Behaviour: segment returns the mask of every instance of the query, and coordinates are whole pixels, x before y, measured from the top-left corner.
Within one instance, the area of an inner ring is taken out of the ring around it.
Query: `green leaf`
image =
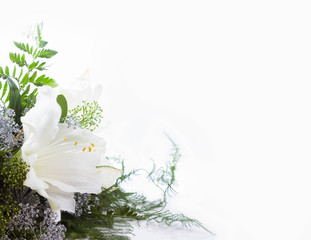
[[[35,79],[37,75],[37,71],[35,71],[29,79],[29,82],[34,82]]]
[[[24,43],[19,43],[14,41],[14,45],[21,50],[25,52],[27,52],[27,51],[26,47]]]
[[[25,62],[25,54],[23,54],[21,58],[21,61],[24,62]]]
[[[44,70],[47,68],[42,67],[47,63],[45,62],[41,63],[37,68],[39,70]]]
[[[26,73],[20,83],[21,85],[25,86],[29,81],[29,73]]]
[[[45,77],[45,75],[41,75],[41,76],[37,78],[36,82],[41,82]]]
[[[5,101],[5,103],[9,102],[10,96],[10,94],[7,94]]]
[[[37,66],[39,63],[39,61],[35,62],[34,62],[30,64],[28,68],[30,71],[37,67]]]
[[[9,69],[7,65],[5,68],[5,74],[8,75],[9,75]]]
[[[7,88],[8,84],[9,83],[5,82],[4,87],[2,93],[1,98],[2,100],[5,95],[7,91]]]
[[[20,74],[18,78],[20,80],[21,77],[23,73],[23,69],[22,68]]]
[[[44,48],[47,44],[48,42],[42,40],[40,43],[39,47],[42,48]]]
[[[57,101],[60,106],[62,110],[61,119],[60,117],[60,122],[63,122],[66,116],[67,116],[68,108],[67,101],[64,95],[61,94],[57,96]]]
[[[16,66],[14,66],[14,68],[12,76],[15,78],[16,74]]]
[[[4,72],[2,67],[0,67],[0,74],[4,75]]]
[[[22,97],[21,95],[23,102],[22,100],[23,108],[23,109],[27,107],[27,108],[31,108],[35,105],[37,93],[38,89],[36,88],[34,89],[32,93],[30,93],[27,97],[27,95],[30,90],[30,85],[28,85],[26,89],[22,95]]]
[[[23,43],[14,42],[14,45],[21,50],[25,52],[26,52],[31,55],[32,54],[31,51],[31,47],[30,49],[29,44],[26,45]]]
[[[9,94],[9,108],[13,109],[15,112],[15,119],[17,123],[20,123],[20,118],[22,114],[22,107],[21,98],[18,87],[16,85],[13,80],[9,77],[7,78],[7,82],[8,84],[10,89]]]
[[[34,91],[28,96],[31,97],[35,97],[38,91],[37,87],[36,89],[32,90]]]
[[[37,88],[33,90],[33,91],[29,96],[30,100],[31,98],[34,103],[36,99],[35,98],[37,94],[38,90]]]
[[[9,53],[10,60],[14,63],[18,61],[19,61],[18,56],[18,55],[13,53]]]
[[[57,53],[57,51],[46,49],[44,49],[42,50],[37,53],[37,57],[42,58],[50,58],[56,55]]]
[[[25,59],[25,55],[24,53],[22,57],[21,58],[20,54],[12,53],[9,54],[10,59],[14,64],[15,62],[18,66],[22,67],[28,64],[26,62]]]
[[[29,84],[23,93],[22,92],[21,98],[25,98],[29,92],[30,90],[30,86]]]
[[[39,23],[41,24],[37,24],[37,30],[38,42],[40,43],[42,40],[42,31],[43,23]]]
[[[33,56],[36,56],[38,49],[35,49],[34,54],[33,52]]]
[[[42,76],[40,77],[33,83],[37,86],[41,86],[46,85],[54,88],[55,87],[59,86],[58,85],[55,81],[54,79],[47,77],[42,78]]]

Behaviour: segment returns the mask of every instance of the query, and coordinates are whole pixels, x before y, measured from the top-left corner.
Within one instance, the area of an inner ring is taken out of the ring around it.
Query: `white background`
[[[102,102],[107,125],[106,136],[110,152],[122,156],[130,167],[150,167],[152,157],[159,165],[165,160],[170,146],[162,132],[167,132],[180,146],[183,155],[177,173],[179,194],[170,201],[170,209],[177,212],[183,212],[202,221],[207,228],[216,233],[215,237],[197,230],[169,229],[155,225],[135,229],[136,239],[164,239],[266,240],[287,239],[304,240],[311,239],[311,147],[311,72],[311,18],[309,1],[265,1],[159,1],[9,1],[1,3],[0,26],[0,58],[2,66],[8,62],[8,52],[15,49],[11,41],[19,39],[22,32],[27,32],[29,26],[44,21],[43,37],[49,41],[49,47],[58,50],[59,54],[54,58],[50,73],[59,83],[67,84],[77,79],[87,68],[92,81],[101,83],[103,87]],[[148,187],[134,184],[128,188],[142,188],[148,192]]]

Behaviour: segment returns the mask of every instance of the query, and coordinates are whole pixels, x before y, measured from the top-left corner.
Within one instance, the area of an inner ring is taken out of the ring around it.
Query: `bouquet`
[[[90,102],[84,101],[69,110],[66,94],[61,94],[57,83],[43,72],[47,70],[47,63],[49,59],[56,55],[56,51],[46,48],[47,42],[42,39],[42,24],[36,26],[36,34],[30,43],[13,42],[20,52],[9,54],[13,67],[0,67],[0,189],[0,239],[75,239],[79,238],[98,239],[131,239],[133,229],[132,224],[140,221],[164,223],[170,226],[175,223],[179,223],[185,226],[196,226],[206,230],[198,220],[189,218],[182,214],[175,214],[166,209],[167,199],[174,191],[176,165],[180,156],[179,148],[171,138],[167,136],[172,145],[171,160],[163,167],[158,168],[155,164],[150,171],[143,169],[133,169],[128,171],[125,166],[124,161],[119,158],[106,156],[106,142],[97,129],[102,119],[102,107],[95,101]],[[123,183],[140,174],[144,174],[154,187],[162,192],[162,198],[150,201],[143,194],[136,192],[128,192],[123,187]]]

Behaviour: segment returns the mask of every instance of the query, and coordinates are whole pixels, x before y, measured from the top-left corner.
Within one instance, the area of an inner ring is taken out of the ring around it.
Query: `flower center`
[[[89,146],[85,147],[84,146],[82,150],[84,153],[87,149],[88,151],[89,152],[93,151],[96,152],[95,145],[95,144],[91,142]],[[77,146],[78,145],[78,141],[75,141],[74,144],[74,146]],[[64,142],[67,142],[68,140],[68,138],[64,138]]]

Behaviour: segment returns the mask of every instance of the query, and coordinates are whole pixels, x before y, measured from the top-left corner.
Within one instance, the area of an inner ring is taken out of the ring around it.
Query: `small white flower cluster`
[[[21,209],[17,215],[10,221],[6,230],[7,234],[11,232],[17,231],[21,232],[26,231],[31,231],[35,234],[36,238],[34,239],[43,240],[49,239],[52,240],[59,240],[64,239],[66,230],[65,226],[56,222],[57,214],[47,205],[32,204],[34,205],[28,204],[19,204]],[[11,239],[6,235],[1,239],[6,240]],[[40,228],[40,233],[36,235],[36,230]],[[25,237],[21,239],[27,239],[27,236],[23,236]]]
[[[91,195],[87,193],[83,194],[80,193],[76,193],[75,196],[75,200],[76,204],[75,209],[75,215],[80,217],[85,210],[90,211],[90,208],[89,203]]]

